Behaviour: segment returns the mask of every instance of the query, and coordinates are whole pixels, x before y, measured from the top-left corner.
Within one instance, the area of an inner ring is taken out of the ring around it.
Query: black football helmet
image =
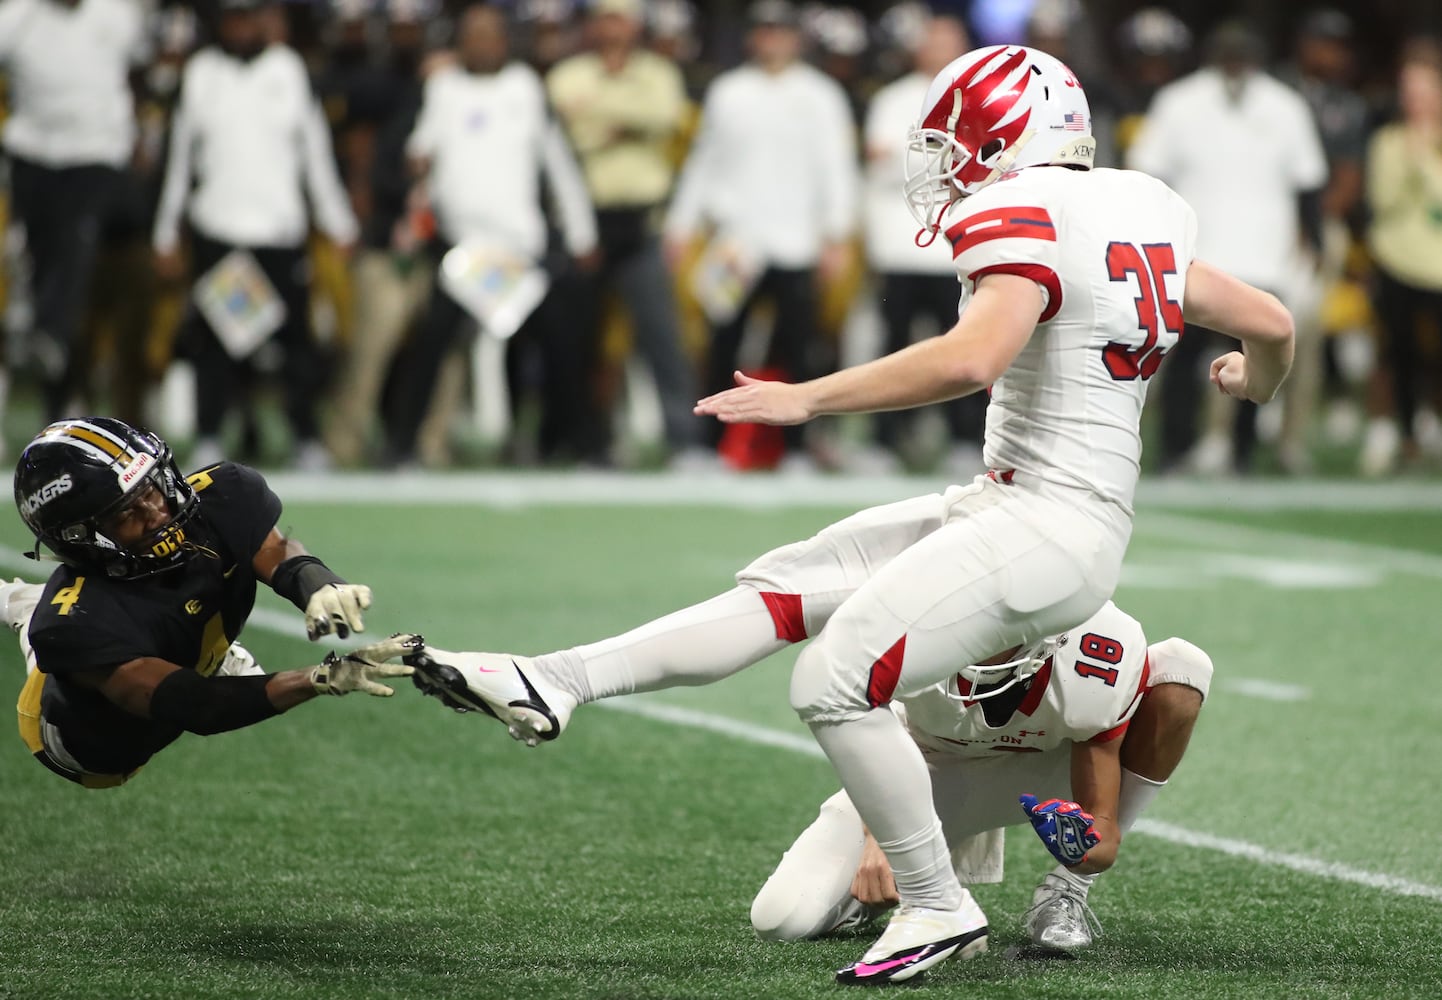
[[[76,569],[122,579],[139,579],[180,566],[198,548],[187,541],[185,527],[198,509],[199,498],[181,473],[166,442],[154,434],[110,417],[67,419],[49,425],[27,445],[19,459],[14,478],[15,500],[22,518],[37,540],[35,558],[42,543],[64,562]],[[125,548],[106,536],[102,526],[143,494],[152,485],[163,495],[172,515],[169,522],[133,548]]]

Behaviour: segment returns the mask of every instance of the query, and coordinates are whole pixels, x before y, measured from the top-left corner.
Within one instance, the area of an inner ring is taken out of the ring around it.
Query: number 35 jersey
[[[1036,331],[1005,374],[992,387],[986,427],[984,455],[990,468],[1024,472],[1046,483],[1088,490],[1130,511],[1140,460],[1139,420],[1148,381],[1181,334],[1185,273],[1194,256],[1197,219],[1185,201],[1162,182],[1140,172],[1105,169],[1081,171],[1060,167],[1033,167],[1013,173],[952,206],[942,222],[964,290],[962,306],[983,276],[1001,273],[1031,278],[1042,289],[1045,302]]]
[[[1003,753],[1030,753],[1054,750],[1065,743],[1110,741],[1123,735],[1147,686],[1149,671],[1146,641],[1140,623],[1109,602],[1091,618],[1062,637],[1062,643],[1027,683],[983,700],[970,699],[968,681],[957,676],[903,700],[900,713],[914,739],[925,749],[970,757],[996,757]]]

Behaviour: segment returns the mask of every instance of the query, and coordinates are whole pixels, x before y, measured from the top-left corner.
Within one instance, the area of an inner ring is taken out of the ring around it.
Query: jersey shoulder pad
[[[1044,322],[1056,314],[1061,305],[1057,216],[1039,185],[1027,184],[1020,175],[1000,181],[957,204],[944,218],[943,231],[952,249],[954,264],[961,279],[973,283],[990,273],[1012,274],[1033,279],[1047,294],[1047,303],[1040,320]]]
[[[200,510],[205,520],[237,557],[248,557],[253,555],[280,519],[283,507],[280,499],[269,486],[262,474],[250,467],[235,462],[223,462],[202,469],[187,477],[187,481],[196,492],[200,502]]]
[[[101,576],[77,573],[68,566],[53,574],[46,586],[30,622],[28,636],[40,670],[51,675],[105,669],[147,655],[148,637],[134,607],[128,607],[116,591],[116,583]]]
[[[1063,679],[1066,703],[1064,710],[1068,725],[1076,738],[1104,742],[1122,735],[1145,690],[1147,682],[1147,646],[1143,629],[1137,620],[1108,602],[1098,613],[1068,633],[1067,642],[1057,653],[1056,664]]]

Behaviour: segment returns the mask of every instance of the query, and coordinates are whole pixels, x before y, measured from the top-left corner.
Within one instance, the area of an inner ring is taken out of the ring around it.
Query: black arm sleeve
[[[272,573],[271,586],[275,593],[291,601],[298,609],[305,611],[311,597],[316,591],[329,584],[347,582],[332,571],[318,558],[312,555],[299,555],[281,562]]]
[[[206,678],[190,670],[179,669],[166,676],[151,694],[150,713],[152,718],[202,736],[243,728],[280,714],[267,697],[266,684],[270,675]]]

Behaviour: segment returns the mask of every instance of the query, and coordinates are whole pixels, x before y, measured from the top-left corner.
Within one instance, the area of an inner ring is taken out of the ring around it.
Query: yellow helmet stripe
[[[61,429],[63,434],[85,441],[101,449],[113,459],[120,459],[128,464],[133,458],[132,454],[109,437],[84,425],[72,424]]]

